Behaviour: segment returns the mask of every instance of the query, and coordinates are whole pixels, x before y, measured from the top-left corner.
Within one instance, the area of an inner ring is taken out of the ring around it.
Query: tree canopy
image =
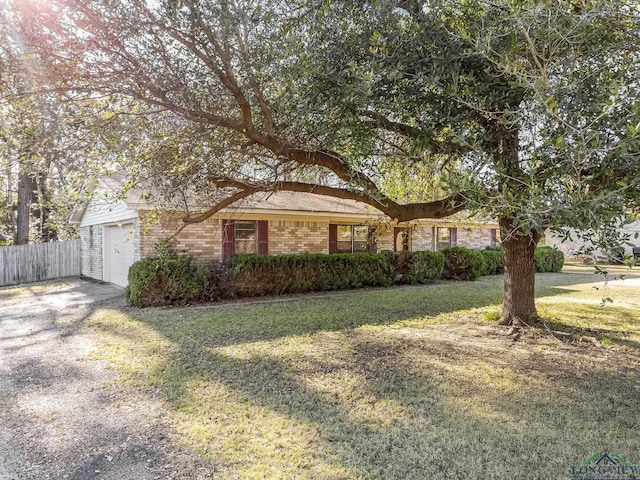
[[[161,176],[164,185],[193,185],[203,192],[213,192],[216,200],[209,210],[184,218],[185,222],[199,221],[233,202],[258,191],[294,190],[364,201],[398,221],[446,217],[467,208],[500,219],[507,266],[505,299],[524,289],[523,309],[504,313],[508,319],[534,317],[532,250],[545,228],[569,226],[586,229],[610,226],[639,210],[640,97],[638,79],[640,6],[636,0],[504,0],[356,1],[166,0],[157,2],[56,0],[47,3],[22,1],[13,6],[17,28],[11,37],[16,47],[37,58],[50,83],[46,88],[82,99],[108,97],[115,111],[143,117],[154,122],[130,150],[139,168]]]

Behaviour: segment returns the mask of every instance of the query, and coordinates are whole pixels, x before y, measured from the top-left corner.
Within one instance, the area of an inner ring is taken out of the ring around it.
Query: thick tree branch
[[[371,119],[370,125],[414,139],[424,139],[428,133],[423,130],[403,123],[390,120],[385,116],[379,113],[371,111],[364,111],[359,114]],[[449,141],[439,141],[431,138],[428,147],[432,154],[462,154],[472,152],[473,148],[468,145],[453,143]]]
[[[358,201],[369,205],[379,210],[391,218],[400,222],[424,218],[445,218],[465,209],[464,199],[462,195],[456,193],[445,198],[433,201],[407,204],[399,204],[386,197],[376,197],[363,193],[346,189],[299,182],[280,182],[265,184],[244,183],[232,180],[222,180],[214,183],[214,188],[240,188],[244,192],[255,193],[259,192],[284,191],[310,193],[342,199]],[[204,219],[223,208],[216,205],[213,209],[217,209]],[[225,206],[231,205],[225,199]]]

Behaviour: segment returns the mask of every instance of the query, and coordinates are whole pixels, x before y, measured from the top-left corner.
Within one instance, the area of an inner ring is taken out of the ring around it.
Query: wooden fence
[[[14,246],[0,247],[0,286],[12,285],[80,275],[80,268],[81,260],[79,240]]]

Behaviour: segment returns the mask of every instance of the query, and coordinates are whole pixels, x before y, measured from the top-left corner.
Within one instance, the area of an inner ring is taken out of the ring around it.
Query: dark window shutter
[[[368,232],[368,246],[369,252],[373,252],[373,253],[377,252],[377,244],[376,227],[369,227]]]
[[[329,252],[330,254],[335,253],[337,253],[337,225],[335,224],[329,224]]]
[[[264,220],[257,221],[257,232],[258,244],[257,253],[261,255],[268,255],[268,221]]]
[[[401,228],[399,227],[394,227],[393,244],[393,251],[395,252],[399,251],[397,249],[397,246],[398,236],[401,235]]]
[[[223,257],[226,258],[235,255],[235,239],[234,220],[223,220],[222,236],[223,246]]]
[[[451,246],[457,246],[457,228],[450,228],[450,238]]]

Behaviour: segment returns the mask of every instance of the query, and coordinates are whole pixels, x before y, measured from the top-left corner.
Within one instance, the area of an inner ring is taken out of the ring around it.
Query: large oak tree
[[[201,221],[231,203],[258,191],[285,190],[309,192],[366,202],[397,221],[447,217],[468,208],[499,218],[505,258],[504,323],[535,321],[533,250],[546,227],[572,226],[586,229],[612,225],[625,213],[638,211],[640,106],[637,77],[639,5],[636,1],[604,0],[510,1],[506,0],[354,1],[163,0],[151,2],[65,0],[29,3],[24,0],[15,5],[16,45],[39,59],[52,82],[51,88],[81,98],[107,96],[118,110],[156,121],[130,150],[140,170],[162,174],[165,185],[187,185],[214,196],[212,208],[183,218],[186,223]],[[389,189],[389,178],[404,174],[407,190]]]

